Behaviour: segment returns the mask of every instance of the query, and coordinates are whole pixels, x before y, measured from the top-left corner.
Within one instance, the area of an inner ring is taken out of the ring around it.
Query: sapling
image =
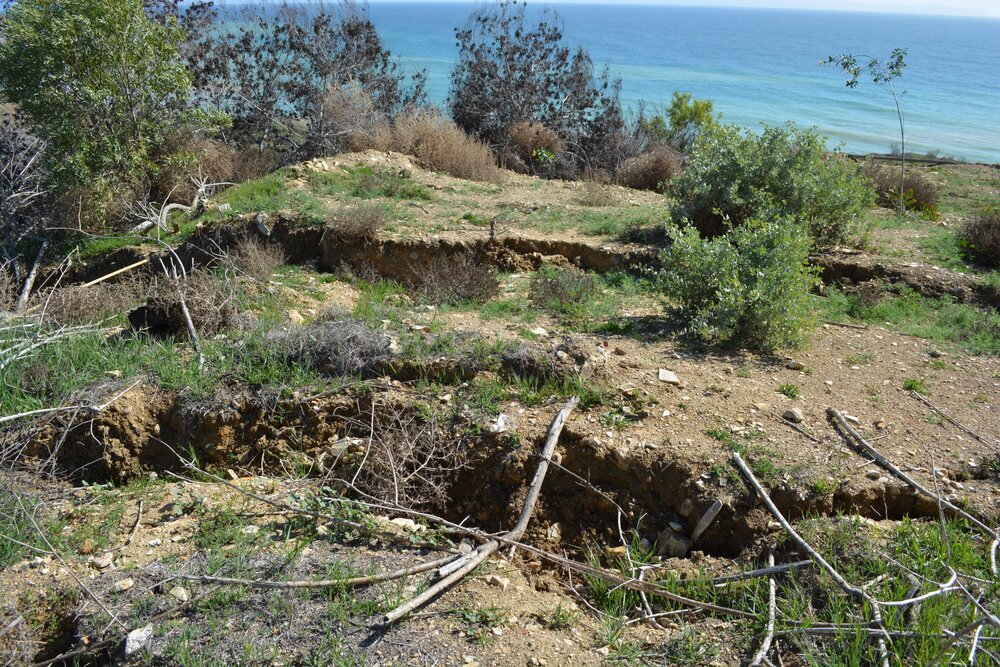
[[[892,96],[896,109],[899,124],[901,149],[899,191],[899,217],[903,216],[905,209],[904,189],[906,148],[905,139],[904,118],[900,98],[906,91],[897,92],[894,81],[901,77],[906,66],[907,49],[895,48],[886,61],[862,54],[857,55],[848,53],[829,57],[822,64],[837,64],[849,75],[845,85],[850,88],[856,88],[860,80],[863,71],[867,70],[875,84],[887,88]],[[868,63],[865,67],[859,64],[859,59],[868,59]]]

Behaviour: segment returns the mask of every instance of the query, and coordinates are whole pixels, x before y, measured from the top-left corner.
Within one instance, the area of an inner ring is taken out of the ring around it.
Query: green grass
[[[801,396],[801,392],[798,386],[790,383],[780,385],[777,392],[791,399],[796,399]]]
[[[887,326],[900,332],[962,349],[973,354],[1000,355],[1000,313],[978,309],[972,305],[955,303],[951,298],[931,299],[905,289],[898,295],[890,295],[874,305],[864,305],[853,296],[831,287],[825,299],[817,299],[817,303],[825,319],[840,321],[849,320]]]
[[[432,200],[433,196],[429,188],[405,175],[364,167],[337,172],[312,172],[309,177],[310,188],[316,194],[322,196],[344,196],[361,199],[386,198],[390,199],[428,201]]]
[[[289,188],[287,183],[288,175],[285,171],[280,170],[261,178],[247,182],[224,191],[216,199],[219,204],[229,204],[231,208],[225,215],[232,216],[257,212],[274,213],[281,210],[290,210],[296,213],[302,221],[308,224],[320,224],[325,221],[327,213],[326,205],[307,190]]]

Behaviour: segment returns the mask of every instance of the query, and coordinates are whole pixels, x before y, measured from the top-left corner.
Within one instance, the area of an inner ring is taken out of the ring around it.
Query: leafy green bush
[[[678,301],[683,315],[688,321],[688,329],[709,342],[761,348],[792,347],[804,342],[806,330],[811,320],[808,293],[817,281],[815,271],[807,266],[809,239],[800,226],[787,218],[772,222],[750,220],[725,235],[712,239],[703,239],[694,227],[672,227],[667,230],[673,244],[661,254],[662,267],[659,282],[661,289],[668,298]]]
[[[815,246],[825,247],[849,241],[861,226],[866,212],[874,203],[874,195],[857,166],[835,154],[827,155],[822,137],[789,124],[782,127],[766,127],[760,135],[725,125],[707,128],[695,143],[684,172],[671,181],[669,192],[676,198],[675,221],[687,219],[707,235],[718,235],[753,218],[786,217],[807,228]]]

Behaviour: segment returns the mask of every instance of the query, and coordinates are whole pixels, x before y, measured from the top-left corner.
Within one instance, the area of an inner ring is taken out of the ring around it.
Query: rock
[[[168,591],[168,595],[173,598],[182,603],[188,602],[190,598],[189,592],[183,586],[174,586]]]
[[[691,541],[687,537],[676,532],[668,528],[661,533],[657,539],[658,549],[658,553],[661,557],[676,558],[682,558],[686,556],[691,546]]]
[[[299,325],[304,323],[304,317],[300,314],[298,310],[292,309],[287,312],[289,321],[293,324]]]
[[[540,327],[535,328],[530,330],[531,334],[541,337],[548,337],[548,332],[544,328]]]
[[[694,511],[695,507],[693,502],[689,499],[685,498],[681,503],[677,510],[678,514],[679,514],[683,517],[689,517]]]
[[[789,370],[800,371],[805,369],[805,364],[799,361],[795,360],[789,360],[786,364],[786,366]]]
[[[219,205],[217,210],[221,213],[225,213],[229,212],[233,209],[232,208],[231,204],[227,203],[224,203]]]
[[[245,535],[252,535],[256,534],[260,531],[260,527],[256,525],[251,524],[246,526],[241,529],[241,533]]]
[[[592,437],[588,437],[581,440],[581,445],[582,445],[591,449],[596,450],[600,449],[601,443],[597,438]]]
[[[403,517],[399,517],[390,520],[390,523],[407,531],[417,533],[423,532],[426,530],[426,526],[418,524],[411,519]]]
[[[675,386],[679,386],[681,382],[678,377],[674,372],[661,368],[658,372],[658,377],[659,381]]]
[[[109,553],[93,559],[91,563],[94,567],[101,570],[109,568],[113,563],[113,555]]]
[[[799,408],[792,408],[787,410],[783,414],[783,418],[793,423],[798,424],[804,422],[804,416],[802,412]]]
[[[546,530],[546,534],[547,538],[551,540],[558,541],[561,539],[561,527],[559,523],[555,522],[550,525]]]
[[[126,637],[125,647],[124,651],[126,656],[133,655],[147,646],[153,637],[154,629],[152,625],[148,625],[134,630],[128,633]]]
[[[676,521],[672,521],[667,525],[673,530],[678,533],[683,533],[684,527],[682,523]]]
[[[507,416],[502,413],[497,417],[496,421],[489,425],[488,429],[490,433],[502,433],[508,430]]]
[[[129,578],[116,581],[113,586],[113,590],[120,593],[128,590],[134,587],[135,583],[133,579]]]
[[[159,538],[154,538],[156,539],[149,540],[147,543],[148,546],[153,547],[159,546],[162,544],[162,540]]]
[[[866,477],[869,479],[874,480],[878,480],[882,477],[879,471],[870,471],[866,473]]]
[[[499,588],[505,591],[510,584],[510,579],[493,574],[485,576],[484,580],[488,585]]]

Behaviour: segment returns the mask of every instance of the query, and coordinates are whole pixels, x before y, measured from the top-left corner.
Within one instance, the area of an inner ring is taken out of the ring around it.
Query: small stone
[[[595,651],[601,656],[604,657],[608,657],[610,653],[610,647],[606,646],[599,648]]]
[[[679,522],[675,521],[671,521],[668,525],[669,525],[671,529],[678,533],[683,533],[685,527]]]
[[[113,590],[120,593],[128,590],[134,587],[135,583],[133,579],[129,578],[116,581],[113,586]]]
[[[613,562],[617,560],[627,558],[628,552],[627,548],[624,546],[618,546],[610,547],[605,547],[605,554],[609,561]]]
[[[125,655],[132,655],[146,647],[152,638],[154,633],[154,629],[152,625],[148,625],[134,630],[128,633],[126,637],[125,650]]]
[[[416,333],[423,333],[429,331],[429,327],[422,325],[410,325],[410,331]]]
[[[686,556],[691,546],[691,540],[669,528],[661,533],[657,539],[658,549],[658,555],[665,557],[678,558],[682,558]]]
[[[227,469],[227,474],[232,481],[236,481],[240,480],[238,475],[235,471],[231,469]]]
[[[685,498],[681,503],[677,510],[678,514],[684,517],[689,517],[694,511],[695,507],[693,502],[689,499]]]
[[[561,525],[557,522],[551,524],[546,530],[546,535],[548,539],[558,541],[561,539]]]
[[[776,521],[769,521],[767,525],[768,530],[777,530],[781,528],[783,528],[782,527],[780,523]]]
[[[502,433],[508,430],[508,419],[505,414],[501,413],[494,422],[489,425],[488,429],[490,433]]]
[[[305,322],[304,318],[298,310],[292,309],[287,312],[289,321],[293,324],[301,324]]]
[[[408,518],[402,517],[390,519],[390,523],[410,532],[418,533],[426,531],[426,526],[419,524]]]
[[[879,471],[869,471],[865,474],[867,478],[873,480],[878,480],[882,477]]]
[[[260,529],[259,526],[250,524],[246,526],[241,529],[241,533],[245,535],[253,535],[258,533]]]
[[[504,633],[503,632],[502,628],[498,627],[494,627],[491,631],[493,635],[498,637],[502,635]]]
[[[658,377],[659,381],[675,386],[679,386],[681,382],[676,374],[672,371],[660,368],[658,372]]]
[[[805,369],[805,364],[799,361],[795,360],[789,360],[786,364],[786,366],[789,370],[800,371]]]
[[[804,422],[804,416],[802,412],[799,408],[792,408],[787,410],[783,414],[783,418],[793,423],[798,424]]]
[[[94,567],[101,570],[109,568],[113,563],[113,555],[109,553],[93,559],[91,562]]]
[[[584,446],[596,450],[600,449],[601,443],[597,438],[591,437],[587,437],[582,440],[581,443]]]
[[[485,576],[484,580],[488,585],[499,588],[505,592],[510,584],[510,579],[493,574]]]
[[[531,334],[541,337],[548,337],[548,332],[542,327],[538,327],[530,330]]]
[[[168,595],[173,598],[182,603],[188,602],[190,598],[189,592],[183,586],[174,586],[168,591]]]

